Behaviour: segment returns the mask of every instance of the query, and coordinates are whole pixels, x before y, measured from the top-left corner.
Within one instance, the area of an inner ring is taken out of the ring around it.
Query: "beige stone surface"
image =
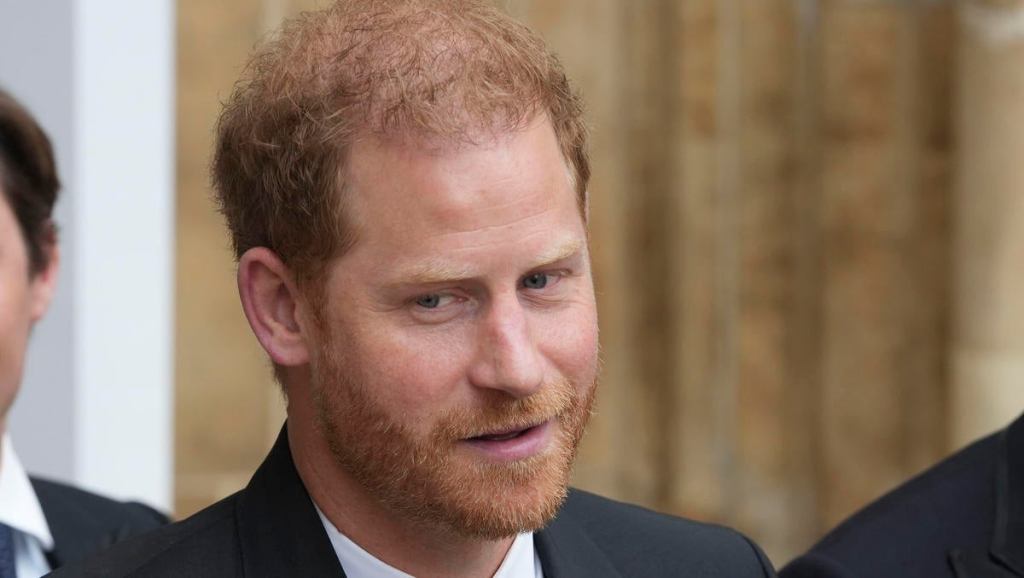
[[[909,440],[903,433],[904,424],[930,405],[904,395],[920,378],[933,389],[942,388],[941,375],[910,375],[907,370],[914,357],[933,356],[945,343],[929,341],[910,323],[914,305],[928,298],[922,291],[942,289],[947,280],[915,274],[916,263],[910,260],[909,249],[934,223],[919,219],[920,199],[942,192],[922,191],[917,184],[920,154],[912,108],[915,104],[918,69],[907,65],[917,52],[918,16],[914,8],[894,3],[874,3],[866,7],[834,1],[823,8],[824,72],[822,103],[822,156],[821,227],[823,288],[822,379],[823,454],[821,517],[827,527],[843,519],[854,505],[864,503],[908,476],[906,456],[915,441],[931,445],[931,459],[940,456],[943,439]],[[930,420],[941,419],[941,408]]]
[[[960,137],[961,152],[957,164],[954,255],[956,259],[953,346],[954,444],[961,445],[1000,426],[1024,409],[1024,235],[1024,175],[1021,170],[1021,153],[1024,147],[1024,41],[992,44],[977,28],[964,27],[959,52],[961,81],[957,92],[956,127]]]
[[[819,291],[818,279],[801,276],[801,246],[808,242],[806,222],[810,216],[800,210],[808,190],[799,187],[800,171],[811,160],[802,158],[795,131],[799,116],[807,112],[798,108],[801,70],[791,65],[801,50],[799,23],[793,2],[748,0],[742,4],[737,60],[741,67],[741,101],[729,115],[740,119],[736,155],[741,169],[737,183],[734,231],[728,237],[736,240],[736,326],[736,479],[732,498],[736,523],[762,540],[762,546],[775,553],[784,552],[795,542],[812,538],[816,524],[813,437],[808,435],[804,418],[813,405],[806,373],[817,361],[804,348],[800,328],[804,308],[812,306],[798,296]]]

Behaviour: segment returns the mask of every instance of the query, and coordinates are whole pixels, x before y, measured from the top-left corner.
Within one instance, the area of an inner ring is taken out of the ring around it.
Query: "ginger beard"
[[[532,397],[517,399],[497,391],[486,391],[484,408],[452,408],[438,417],[428,436],[416,435],[399,416],[391,415],[373,394],[368,370],[355,360],[343,359],[344,347],[325,338],[313,367],[314,391],[318,426],[337,462],[381,504],[413,522],[445,528],[460,536],[494,540],[541,528],[554,517],[565,498],[572,465],[594,402],[595,383],[575,384],[565,379],[544,386]],[[533,425],[554,417],[547,449],[525,459],[502,463],[489,462],[466,446],[463,440],[483,433]]]

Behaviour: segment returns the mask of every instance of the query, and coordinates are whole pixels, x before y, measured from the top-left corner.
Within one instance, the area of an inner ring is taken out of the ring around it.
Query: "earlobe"
[[[309,362],[309,352],[305,332],[298,316],[298,293],[289,269],[274,252],[264,247],[257,247],[249,250],[240,258],[237,279],[239,292],[245,314],[256,337],[274,363],[287,367],[301,365]]]

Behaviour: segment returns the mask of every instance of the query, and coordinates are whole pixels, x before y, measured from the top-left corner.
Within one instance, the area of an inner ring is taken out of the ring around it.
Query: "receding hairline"
[[[353,0],[298,17],[257,50],[220,117],[213,172],[218,201],[230,227],[236,258],[253,246],[265,246],[278,253],[286,263],[309,272],[314,283],[323,263],[344,254],[358,235],[358,224],[347,213],[346,159],[356,139],[384,135],[438,134],[442,141],[472,141],[482,133],[508,133],[544,113],[554,129],[571,184],[586,224],[586,185],[590,175],[581,100],[571,86],[557,58],[532,31],[487,2]],[[324,217],[334,214],[336,223]]]
[[[349,233],[344,246],[334,258],[340,258],[358,243],[364,231],[363,222],[358,213],[359,202],[355,200],[359,195],[359,189],[350,172],[352,155],[356,153],[361,145],[380,147],[396,146],[432,155],[441,155],[470,148],[496,146],[540,124],[553,131],[554,127],[547,112],[542,110],[523,120],[510,130],[497,130],[493,125],[458,136],[409,131],[388,133],[365,131],[355,136],[344,152],[339,168],[339,193],[337,197],[339,218],[343,216]],[[570,161],[558,145],[558,152],[565,178],[570,190],[574,194],[577,206],[585,231],[588,227],[588,194],[580,195],[577,186],[577,176]]]

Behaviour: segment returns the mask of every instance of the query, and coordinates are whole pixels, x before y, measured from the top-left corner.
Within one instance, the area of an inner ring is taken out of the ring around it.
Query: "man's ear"
[[[245,314],[252,329],[259,342],[275,364],[288,367],[306,364],[310,358],[307,336],[301,323],[298,312],[300,302],[297,287],[289,269],[274,252],[264,247],[257,247],[248,250],[239,260],[237,279],[239,292]]]
[[[37,322],[46,312],[52,300],[56,287],[60,261],[60,252],[55,233],[46,246],[46,264],[40,271],[31,273],[30,288],[30,318],[33,323]]]

